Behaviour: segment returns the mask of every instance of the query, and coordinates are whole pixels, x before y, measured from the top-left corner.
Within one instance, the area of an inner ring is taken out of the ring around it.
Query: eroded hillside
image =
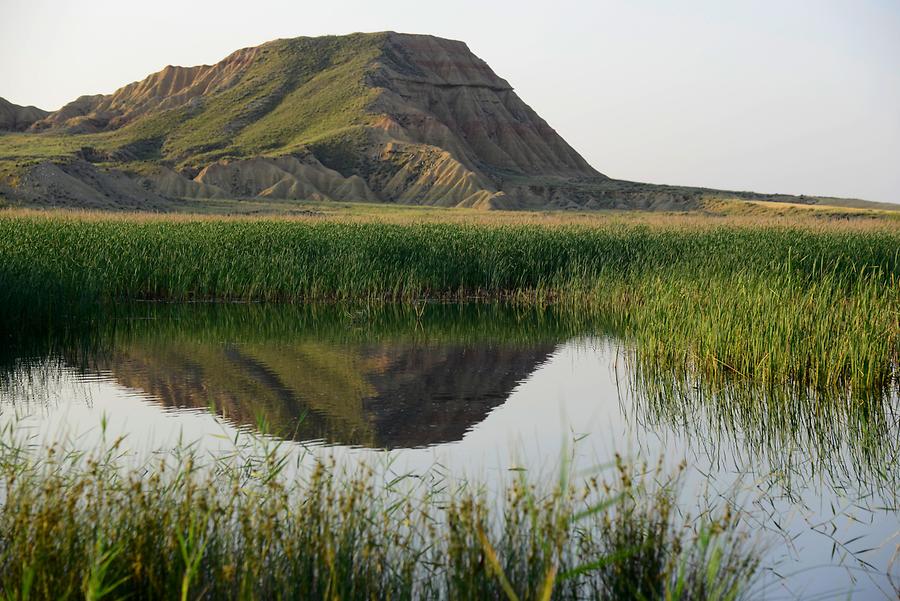
[[[280,40],[236,51],[215,65],[168,67],[109,95],[83,96],[52,113],[0,103],[0,177],[0,195],[26,205],[168,210],[184,199],[235,199],[332,200],[516,209],[575,208],[691,209],[723,194],[712,190],[613,181],[595,170],[516,94],[515,90],[462,42],[427,36],[388,32]],[[732,198],[813,202],[818,199],[729,193]]]

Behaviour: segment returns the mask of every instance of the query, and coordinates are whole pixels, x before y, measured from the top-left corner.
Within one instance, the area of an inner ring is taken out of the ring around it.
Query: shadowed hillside
[[[0,97],[0,131],[22,131],[30,127],[36,122],[46,117],[50,113],[32,106],[25,107],[13,104]]]

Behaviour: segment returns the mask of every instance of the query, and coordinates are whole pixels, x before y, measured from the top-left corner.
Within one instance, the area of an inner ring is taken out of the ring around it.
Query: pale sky
[[[236,49],[282,37],[390,30],[431,34],[463,40],[598,170],[615,178],[742,190],[846,196],[900,203],[900,0],[758,0],[745,2],[714,0],[479,1],[459,0],[441,2],[348,0],[288,1],[161,0],[136,2],[101,0],[0,0],[0,97],[52,110],[82,94],[107,93],[169,65],[212,64]]]

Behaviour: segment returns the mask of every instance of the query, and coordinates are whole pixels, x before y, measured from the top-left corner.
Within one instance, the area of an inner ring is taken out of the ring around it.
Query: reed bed
[[[624,362],[629,387],[628,396],[643,427],[654,432],[670,428],[697,441],[711,457],[739,464],[764,462],[768,467],[766,477],[788,493],[824,483],[833,490],[854,489],[877,494],[895,504],[900,497],[900,473],[896,468],[896,457],[900,456],[900,398],[895,390],[887,389],[852,392],[842,387],[814,390],[789,385],[778,387],[726,375],[718,379],[705,378],[695,373],[675,372],[640,354],[640,348],[630,349]]]
[[[613,323],[662,363],[674,369],[695,370],[714,378],[724,373],[767,383],[795,382],[813,388],[844,386],[860,390],[895,386],[900,335],[900,231],[891,229],[725,226],[689,228],[619,223],[594,226],[560,226],[264,220],[75,218],[12,213],[0,217],[0,327],[8,338],[31,321],[39,325],[80,311],[77,321],[125,299],[180,301],[207,300],[293,302],[331,301],[420,303],[424,299],[465,300],[505,300],[527,306],[552,305]]]
[[[761,422],[760,446],[797,431],[810,431],[826,449],[837,440],[821,422],[847,424],[860,436],[859,463],[879,467],[896,427],[884,399],[897,399],[900,346],[900,231],[888,228],[823,228],[772,226],[649,227],[634,222],[591,225],[336,222],[311,220],[75,218],[12,213],[0,216],[0,333],[4,348],[82,345],[82,332],[98,328],[125,301],[341,302],[333,335],[367,337],[389,302],[401,306],[388,328],[405,331],[411,321],[437,336],[458,337],[433,301],[504,301],[522,310],[513,324],[500,324],[488,334],[515,339],[546,331],[547,308],[552,306],[552,336],[609,332],[627,341],[649,416],[670,420],[694,415],[698,393],[716,420],[744,429]],[[350,472],[322,461],[294,468],[276,444],[264,439],[254,453],[208,459],[186,448],[162,453],[155,464],[131,466],[117,443],[87,455],[59,446],[38,452],[9,429],[0,434],[0,591],[8,599],[86,598],[565,599],[734,599],[751,596],[758,561],[728,511],[685,520],[674,507],[675,487],[618,464],[612,478],[542,485],[525,477],[509,480],[500,499],[491,499],[477,488],[389,482],[366,466]],[[292,337],[308,327],[294,319],[272,323],[263,308],[259,326]],[[210,337],[230,324],[214,317]]]
[[[229,220],[166,221],[89,220],[11,215],[0,217],[4,279],[20,285],[15,294],[54,293],[64,299],[116,300],[124,297],[173,300],[210,299],[281,301],[313,300],[453,298],[509,296],[521,292],[552,298],[590,290],[599,279],[628,276],[638,280],[663,272],[701,278],[734,274],[768,275],[774,270],[806,283],[830,276],[842,286],[854,286],[860,278],[890,285],[900,276],[900,232],[754,228],[665,229],[639,226],[587,227],[496,226],[445,224],[344,223],[327,221]]]
[[[151,463],[135,467],[118,439],[86,454],[58,445],[37,451],[7,426],[0,449],[0,592],[4,599],[421,599],[742,599],[752,590],[759,561],[736,517],[726,509],[707,512],[695,519],[679,515],[674,506],[675,480],[662,480],[661,470],[631,469],[619,461],[606,480],[594,477],[575,486],[566,476],[546,487],[521,476],[513,477],[496,500],[474,486],[407,478],[386,479],[370,466],[348,471],[325,459],[299,465],[278,444],[259,438],[232,453],[208,459],[189,446],[160,452]]]

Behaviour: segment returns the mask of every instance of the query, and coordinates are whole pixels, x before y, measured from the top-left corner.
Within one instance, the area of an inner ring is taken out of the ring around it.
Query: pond
[[[680,498],[687,511],[701,502],[735,502],[746,514],[746,524],[765,553],[759,598],[895,598],[890,578],[900,583],[898,489],[900,445],[900,407],[896,384],[865,397],[840,391],[802,391],[758,386],[736,379],[715,384],[654,369],[652,360],[616,327],[564,312],[489,304],[428,304],[417,307],[301,306],[136,303],[117,307],[91,325],[72,329],[63,318],[51,334],[20,341],[0,355],[0,410],[4,422],[31,436],[35,445],[65,440],[88,449],[103,437],[122,436],[136,454],[189,441],[210,452],[223,452],[240,433],[262,432],[305,454],[387,463],[396,474],[438,470],[447,477],[497,483],[513,470],[550,474],[570,454],[575,474],[593,473],[619,453],[633,462],[662,460],[668,470],[686,463]]]

